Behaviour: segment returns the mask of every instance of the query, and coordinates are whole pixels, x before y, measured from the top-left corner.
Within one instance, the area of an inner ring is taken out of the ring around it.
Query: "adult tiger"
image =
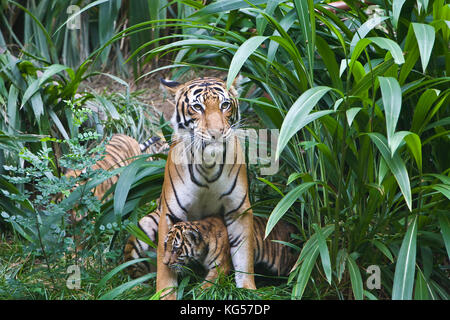
[[[255,289],[254,274],[254,258],[253,217],[248,195],[248,183],[244,156],[239,141],[234,131],[240,119],[236,90],[232,87],[228,90],[224,81],[216,78],[203,78],[181,83],[161,79],[161,82],[175,94],[175,108],[171,121],[174,129],[171,146],[168,154],[159,208],[161,214],[157,253],[157,273],[156,290],[162,292],[166,299],[175,299],[174,292],[169,293],[169,289],[177,286],[177,274],[163,263],[164,249],[164,240],[169,229],[165,217],[168,212],[182,221],[198,220],[211,215],[218,215],[223,217],[227,228],[233,265],[236,272],[235,279],[237,287]]]
[[[93,170],[104,170],[109,171],[129,164],[133,161],[135,157],[144,153],[153,154],[162,153],[168,146],[167,142],[157,136],[152,137],[148,140],[141,144],[133,138],[123,134],[114,134],[106,144],[105,147],[104,157],[95,163],[92,167]],[[93,189],[94,194],[100,201],[106,193],[118,180],[118,174],[104,181]],[[77,178],[84,170],[75,170],[69,169],[65,174],[66,177],[70,177]],[[71,217],[72,221],[79,221],[85,217],[83,216],[77,215],[75,210],[71,210]],[[57,202],[62,199],[56,199]]]

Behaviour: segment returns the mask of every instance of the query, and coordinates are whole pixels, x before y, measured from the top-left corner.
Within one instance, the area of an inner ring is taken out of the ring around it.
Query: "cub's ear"
[[[171,92],[174,94],[175,94],[180,87],[181,85],[179,82],[170,80],[167,80],[163,78],[160,78],[160,82]]]
[[[184,232],[184,233],[187,238],[193,243],[197,245],[198,244],[202,241],[203,238],[201,233],[197,230],[191,229],[189,229]]]

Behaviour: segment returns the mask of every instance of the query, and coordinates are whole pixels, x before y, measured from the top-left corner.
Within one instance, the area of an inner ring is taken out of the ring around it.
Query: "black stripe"
[[[201,182],[197,180],[195,176],[193,171],[192,164],[188,164],[189,173],[191,181],[195,184],[200,187],[204,187],[209,189],[209,186],[201,183]]]
[[[139,228],[142,232],[146,234],[146,235],[150,240],[154,241],[154,239],[152,239],[152,238],[147,232],[141,225],[139,221],[138,224],[137,224]]]
[[[183,184],[185,184],[185,183],[180,173],[179,174],[178,166],[174,164],[175,169],[178,176]]]
[[[243,240],[243,235],[241,234],[239,234],[238,237],[237,237],[233,239],[230,236],[229,241],[230,247],[234,247],[238,246],[242,243],[244,239]]]
[[[226,214],[225,212],[225,217],[237,211],[241,208],[245,201],[247,196],[247,192],[246,192],[243,198],[238,207],[232,210],[227,212]]]
[[[241,165],[238,170],[233,183],[231,187],[227,192],[222,194],[219,198],[220,200],[223,197],[231,194],[235,188],[236,187],[237,181],[241,167],[243,166]]]
[[[176,189],[173,183],[172,176],[171,178],[170,168],[168,171],[169,178],[172,188],[173,189],[176,200],[180,208],[186,213],[187,213],[187,211],[183,205],[181,203],[178,197],[178,194]]]

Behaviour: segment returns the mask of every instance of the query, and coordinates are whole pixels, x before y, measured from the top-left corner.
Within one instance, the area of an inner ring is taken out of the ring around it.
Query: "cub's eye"
[[[226,101],[221,104],[221,108],[222,110],[226,110],[229,109],[230,105],[231,107],[231,103],[227,101]]]
[[[203,109],[202,105],[201,105],[197,103],[191,106],[194,110],[198,111],[202,111]]]

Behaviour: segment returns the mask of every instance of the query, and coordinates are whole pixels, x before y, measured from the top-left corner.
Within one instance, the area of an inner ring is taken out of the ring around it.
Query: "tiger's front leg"
[[[166,215],[168,211],[166,206],[163,203],[161,207],[162,208],[161,215],[159,223],[158,238],[157,255],[157,266],[156,287],[156,291],[159,292],[161,291],[161,295],[162,299],[167,300],[175,300],[176,298],[177,276],[176,272],[170,269],[167,265],[163,263],[164,255],[164,241],[166,238],[169,228],[166,220]]]
[[[253,233],[253,218],[252,209],[245,212],[250,206],[247,194],[243,203],[239,209],[235,212],[228,213],[225,218],[230,245],[230,251],[235,272],[235,279],[237,287],[249,289],[256,289],[254,277],[254,246],[255,248]]]

